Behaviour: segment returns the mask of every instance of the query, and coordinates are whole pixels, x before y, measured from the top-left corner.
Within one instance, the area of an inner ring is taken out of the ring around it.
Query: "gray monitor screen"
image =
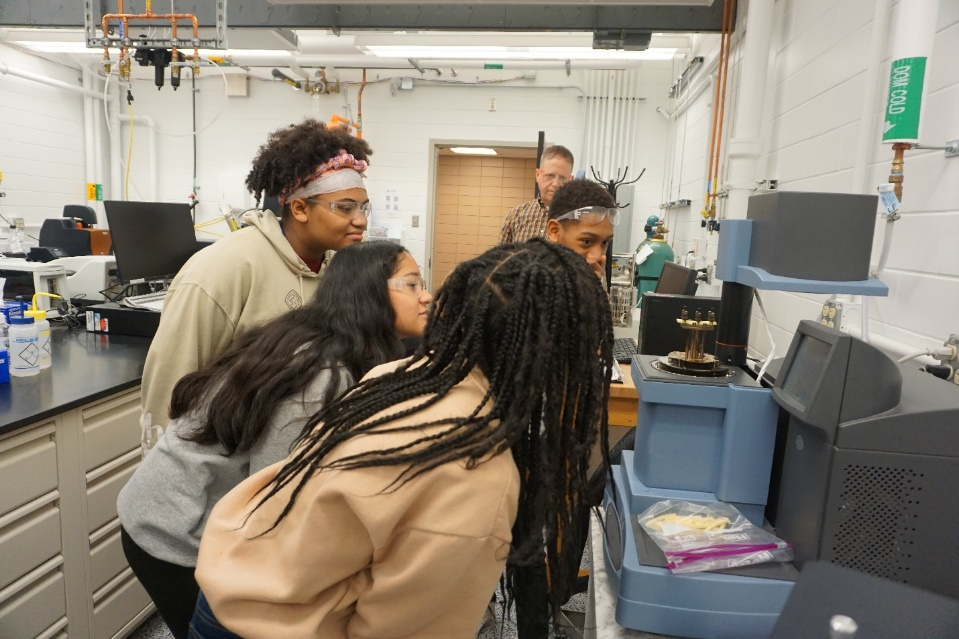
[[[663,268],[657,282],[654,292],[658,294],[681,295],[694,295],[697,289],[696,278],[697,274],[696,270],[668,261],[663,263]]]
[[[832,344],[803,334],[781,387],[784,394],[805,409],[817,387],[832,348]]]

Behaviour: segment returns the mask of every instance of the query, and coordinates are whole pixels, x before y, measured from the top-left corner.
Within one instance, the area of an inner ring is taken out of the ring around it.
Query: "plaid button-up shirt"
[[[507,215],[502,226],[499,241],[499,245],[515,242],[524,242],[535,237],[541,237],[545,235],[548,218],[547,208],[543,205],[539,198],[533,200],[520,205],[511,210]]]

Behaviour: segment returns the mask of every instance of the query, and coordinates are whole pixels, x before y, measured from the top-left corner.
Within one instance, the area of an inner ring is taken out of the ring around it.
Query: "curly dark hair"
[[[292,489],[270,531],[288,515],[300,491],[323,469],[353,469],[384,466],[397,466],[396,487],[438,466],[460,460],[474,466],[487,455],[511,451],[521,479],[517,516],[512,531],[512,548],[507,563],[505,584],[512,599],[518,566],[542,565],[544,541],[551,603],[556,609],[569,598],[567,575],[580,565],[582,546],[574,543],[577,513],[587,504],[587,474],[590,452],[597,441],[608,465],[607,406],[610,380],[612,328],[607,296],[600,282],[581,257],[568,248],[539,239],[499,246],[457,266],[437,294],[421,344],[411,361],[392,373],[362,381],[351,393],[325,407],[307,422],[313,429],[266,487],[254,511],[289,485]],[[490,382],[488,394],[476,406],[443,420],[422,424],[422,428],[444,425],[443,433],[389,450],[369,450],[337,459],[327,456],[342,443],[420,412],[453,391],[476,367]],[[413,407],[391,414],[387,409],[417,397],[421,400]]]
[[[278,196],[285,188],[295,185],[304,178],[312,174],[318,166],[337,155],[342,149],[359,160],[368,160],[372,152],[367,142],[351,135],[343,128],[330,129],[323,123],[314,119],[307,119],[302,122],[279,129],[271,133],[266,143],[259,148],[245,182],[248,189],[254,196],[258,208],[263,195]],[[289,205],[283,205],[282,216],[289,214]]]
[[[548,213],[549,219],[554,219],[573,210],[589,206],[600,206],[610,208],[617,208],[616,202],[603,185],[586,179],[574,179],[561,187],[556,191],[550,204]]]

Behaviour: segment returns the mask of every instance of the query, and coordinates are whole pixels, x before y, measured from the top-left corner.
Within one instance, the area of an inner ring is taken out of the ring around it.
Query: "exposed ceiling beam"
[[[282,28],[295,29],[322,28],[350,30],[409,30],[574,31],[617,30],[655,32],[719,32],[722,26],[723,0],[715,0],[708,5],[646,4],[629,5],[561,4],[546,5],[529,2],[494,4],[424,3],[412,4],[372,4],[354,3],[272,4],[266,0],[227,0],[227,26],[231,28]],[[85,2],[90,2],[95,19],[116,10],[116,2],[103,0],[24,0],[0,2],[0,27],[84,27],[83,7]],[[178,13],[195,13],[203,27],[216,25],[215,2],[179,0],[176,5]]]

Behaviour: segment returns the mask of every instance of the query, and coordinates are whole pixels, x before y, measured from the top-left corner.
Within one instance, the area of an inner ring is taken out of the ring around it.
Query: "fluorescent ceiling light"
[[[460,154],[477,155],[497,155],[496,151],[492,148],[474,147],[450,147],[449,150],[454,153]]]
[[[494,61],[505,60],[671,60],[676,52],[676,48],[648,49],[644,51],[633,51],[562,47],[449,46],[431,46],[423,47],[369,45],[362,48],[376,57],[409,59],[478,60]]]
[[[84,42],[52,41],[27,41],[15,41],[14,44],[39,52],[52,53],[92,54],[103,56],[103,47],[88,48]],[[202,58],[216,57],[223,58],[235,55],[240,56],[252,56],[289,57],[290,53],[284,50],[230,49],[224,50],[199,48],[199,53]],[[178,50],[192,56],[193,47],[189,46],[179,46]],[[119,49],[115,47],[110,47],[110,57],[118,57]],[[132,45],[130,49],[136,49]]]

